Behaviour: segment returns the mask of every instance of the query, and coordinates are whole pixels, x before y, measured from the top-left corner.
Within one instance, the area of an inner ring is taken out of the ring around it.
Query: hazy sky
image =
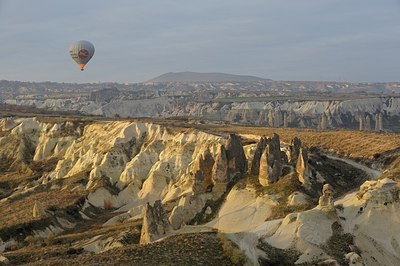
[[[58,1],[54,0],[0,0],[0,79],[34,81],[97,82],[102,81],[139,82],[167,72],[189,71],[208,72],[219,72],[254,75],[277,80],[326,80],[349,81],[400,81],[400,0],[185,0],[83,0]],[[67,53],[70,43],[81,39],[89,40],[96,46],[96,53],[82,73]]]

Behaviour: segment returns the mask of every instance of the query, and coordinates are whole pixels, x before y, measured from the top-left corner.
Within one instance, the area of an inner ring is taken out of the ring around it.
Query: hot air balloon
[[[93,44],[87,41],[82,40],[72,43],[69,48],[69,52],[73,60],[80,66],[81,70],[82,71],[83,71],[85,66],[93,56],[95,51]]]

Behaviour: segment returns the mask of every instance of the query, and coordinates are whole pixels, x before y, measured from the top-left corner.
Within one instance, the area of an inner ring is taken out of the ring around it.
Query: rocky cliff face
[[[173,96],[164,96],[142,97],[138,99],[120,95],[110,98],[106,94],[107,101],[97,102],[93,100],[81,98],[59,99],[23,99],[9,99],[5,101],[9,104],[13,104],[33,106],[59,111],[78,111],[86,114],[99,115],[110,117],[118,116],[125,117],[182,117],[187,116],[213,120],[220,120],[239,123],[277,127],[291,127],[329,129],[334,128],[346,128],[359,129],[360,119],[363,126],[362,130],[392,130],[399,131],[399,124],[396,119],[400,114],[400,98],[391,96],[379,97],[357,98],[353,95],[349,95],[348,99],[339,99],[325,100],[322,94],[321,99],[311,100],[305,99],[300,101],[295,99],[262,101],[258,100],[249,101],[244,100],[236,101],[225,100],[224,97],[232,98],[228,95],[237,95],[237,98],[244,97],[248,98],[256,96],[251,92],[243,92],[235,91],[223,96],[215,95],[210,92],[203,97],[208,100],[213,99],[213,102],[197,100],[204,95],[188,96],[181,98]],[[363,123],[364,118],[368,119],[369,123]],[[160,93],[156,90],[155,95]]]

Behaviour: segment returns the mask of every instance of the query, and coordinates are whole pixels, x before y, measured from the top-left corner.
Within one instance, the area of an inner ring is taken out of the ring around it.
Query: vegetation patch
[[[246,257],[242,250],[240,250],[238,246],[230,240],[228,238],[225,234],[221,233],[217,233],[217,238],[220,242],[224,251],[224,254],[230,259],[234,266],[235,265],[244,265],[246,261]]]
[[[33,230],[43,230],[51,224],[52,220],[53,219],[49,217],[43,219],[26,222],[17,224],[9,225],[11,226],[1,228],[0,231],[0,237],[3,241],[7,241],[12,238],[17,239],[15,240],[21,241],[25,239],[25,237],[31,234]]]
[[[258,195],[266,195],[264,194],[272,195],[277,195],[278,197],[277,202],[278,204],[272,208],[272,214],[267,220],[279,219],[284,217],[290,213],[304,211],[313,208],[315,205],[318,194],[314,194],[310,191],[305,189],[299,181],[296,173],[292,172],[282,177],[276,182],[264,187],[259,184],[257,177],[252,177],[245,181],[249,186],[249,184],[256,188]],[[307,204],[298,205],[294,206],[289,206],[287,201],[289,196],[296,191],[303,193],[309,196],[311,200],[311,202]]]
[[[329,255],[331,256],[338,261],[340,265],[344,265],[348,263],[345,258],[345,255],[350,252],[351,252],[350,245],[354,245],[354,236],[348,233],[344,233],[343,229],[339,223],[335,221],[332,225],[332,227],[333,235],[329,238],[326,244],[322,246],[323,250]]]
[[[40,161],[31,161],[29,165],[29,168],[34,172],[40,175],[41,175],[46,172],[50,172],[54,170],[57,164],[59,159],[57,158],[51,158],[51,159]]]
[[[283,218],[287,216],[288,214],[292,213],[296,213],[308,210],[314,207],[314,205],[310,204],[304,204],[300,205],[290,206],[284,204],[280,204],[273,207],[272,206],[271,214],[272,212],[271,216],[266,220],[273,220]]]
[[[257,246],[260,250],[264,251],[266,255],[264,258],[260,257],[259,260],[260,265],[265,266],[284,266],[295,265],[296,260],[297,261],[301,254],[300,252],[294,249],[287,249],[287,250],[274,247],[269,244],[264,242],[260,239],[259,242]]]
[[[338,197],[354,189],[358,188],[361,184],[367,180],[367,175],[365,172],[346,163],[338,160],[333,160],[323,156],[317,154],[313,154],[310,158],[309,162],[312,167],[323,176],[327,182],[334,188],[335,192],[335,197]],[[312,188],[317,191],[321,191],[322,187],[322,184],[318,184]]]

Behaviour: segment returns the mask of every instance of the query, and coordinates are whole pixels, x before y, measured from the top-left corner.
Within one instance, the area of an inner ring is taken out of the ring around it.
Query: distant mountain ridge
[[[237,82],[256,81],[267,80],[267,79],[254,76],[242,75],[237,75],[222,73],[210,73],[188,72],[169,72],[164,74],[147,81],[148,82],[225,82],[230,81]]]

